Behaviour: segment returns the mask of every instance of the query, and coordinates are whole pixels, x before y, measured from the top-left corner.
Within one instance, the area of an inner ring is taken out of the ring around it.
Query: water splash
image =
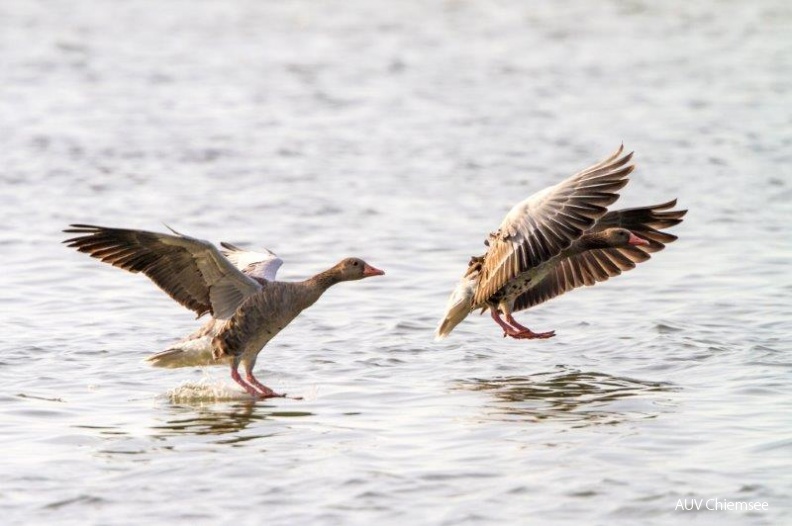
[[[205,372],[203,377],[197,381],[186,381],[165,393],[164,398],[167,398],[171,403],[192,405],[210,403],[244,400],[250,400],[251,396],[244,391],[212,377],[209,373]]]

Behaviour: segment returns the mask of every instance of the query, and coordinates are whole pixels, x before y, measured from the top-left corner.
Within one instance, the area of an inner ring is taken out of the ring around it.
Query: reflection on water
[[[644,397],[649,393],[673,392],[678,388],[665,382],[653,382],[614,376],[599,372],[583,372],[558,365],[558,370],[525,376],[512,376],[465,380],[459,383],[461,388],[476,391],[488,391],[494,396],[496,404],[488,408],[490,416],[500,419],[525,419],[538,422],[548,419],[561,419],[578,425],[572,427],[591,425],[614,424],[622,422],[629,416],[633,418],[637,415],[652,417],[659,413],[655,404],[633,404],[627,407],[615,403],[633,397]]]
[[[172,414],[164,423],[152,427],[155,436],[162,437],[185,434],[198,435],[215,435],[236,434],[246,429],[253,424],[277,418],[289,418],[311,416],[311,412],[299,411],[268,410],[271,408],[254,400],[246,400],[229,405],[228,403],[222,404],[208,405],[204,402],[193,405],[184,404],[172,407]],[[266,432],[255,436],[247,435],[234,438],[234,442],[259,438],[272,434]],[[263,430],[267,430],[269,426],[259,426]]]
[[[245,429],[252,423],[267,419],[267,413],[256,411],[255,402],[251,401],[230,405],[218,405],[215,409],[207,406],[189,407],[174,407],[172,416],[163,423],[152,427],[156,436],[162,437],[181,434],[206,435],[221,435],[240,432]]]
[[[256,401],[242,391],[233,389],[224,384],[215,382],[210,378],[206,377],[196,382],[187,382],[167,392],[165,396],[170,403],[173,416],[160,425],[153,427],[155,436],[160,437],[183,434],[204,435],[221,435],[243,431],[253,422],[267,419],[267,413],[255,411]]]
[[[154,426],[155,436],[161,437],[178,434],[211,435],[221,435],[243,431],[253,423],[274,418],[284,418],[308,416],[313,413],[302,411],[269,410],[276,408],[277,404],[269,405],[267,401],[253,400],[247,393],[223,383],[218,383],[209,376],[197,381],[187,382],[169,391],[165,396],[170,404],[173,416],[162,425]],[[245,436],[244,441],[259,436]]]

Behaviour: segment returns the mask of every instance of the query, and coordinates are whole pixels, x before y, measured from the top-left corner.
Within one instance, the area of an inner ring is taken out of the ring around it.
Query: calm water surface
[[[1,506],[4,524],[393,524],[792,524],[792,358],[792,234],[792,12],[787,2],[492,2],[91,2],[30,2],[0,3],[0,215],[2,222],[0,398]],[[681,239],[644,266],[616,280],[560,298],[518,316],[532,329],[558,331],[551,341],[505,341],[489,318],[472,316],[441,344],[431,339],[448,294],[471,256],[513,203],[606,155],[622,141],[637,152],[638,167],[619,204],[632,207],[677,197],[690,214],[676,230]],[[205,239],[268,247],[283,257],[282,279],[302,279],[352,254],[388,271],[386,278],[339,285],[283,332],[259,358],[259,376],[275,388],[306,398],[252,403],[231,383],[226,369],[153,370],[141,360],[194,328],[197,322],[144,278],[121,272],[62,247],[60,229],[72,221],[162,230],[161,222]],[[762,512],[674,511],[679,499],[719,499],[769,503]]]

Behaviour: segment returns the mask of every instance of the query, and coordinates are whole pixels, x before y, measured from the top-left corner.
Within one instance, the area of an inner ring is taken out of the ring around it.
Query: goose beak
[[[369,277],[383,275],[385,274],[385,272],[376,268],[373,267],[367,264],[365,264],[363,271],[363,276],[365,277]]]
[[[650,243],[646,240],[631,233],[628,242],[629,245],[649,245]]]

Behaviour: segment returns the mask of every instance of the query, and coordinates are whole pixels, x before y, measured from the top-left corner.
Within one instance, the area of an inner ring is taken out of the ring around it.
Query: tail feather
[[[436,331],[435,339],[439,340],[448,336],[457,324],[463,321],[471,311],[473,306],[472,302],[475,291],[475,287],[476,279],[467,277],[462,279],[452,293],[447,304],[446,312],[444,317]]]
[[[146,358],[145,360],[156,367],[163,367],[167,368],[179,366],[177,364],[183,361],[185,352],[183,349],[175,348],[164,350]]]
[[[220,364],[225,362],[221,360],[217,360],[213,357],[212,352],[211,337],[204,337],[196,339],[181,342],[175,346],[162,351],[146,358],[147,362],[156,367],[171,368],[212,365]]]

